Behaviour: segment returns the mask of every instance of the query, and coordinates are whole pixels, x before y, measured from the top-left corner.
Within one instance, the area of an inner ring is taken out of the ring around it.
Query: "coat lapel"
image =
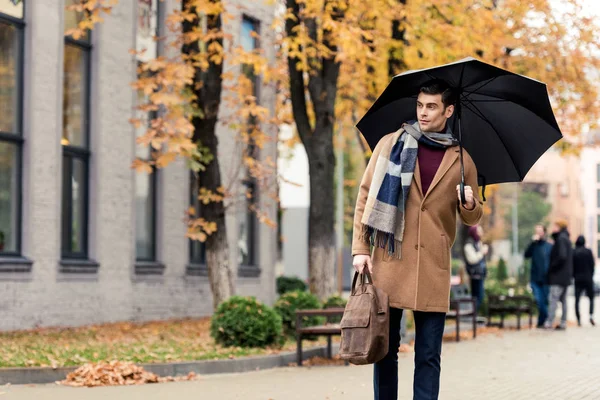
[[[433,190],[450,168],[457,160],[459,155],[458,150],[454,147],[449,147],[446,151],[438,169],[426,194],[425,193],[425,198]]]
[[[413,175],[413,179],[414,179],[416,183],[422,198],[424,196],[422,186],[421,177],[418,159],[417,160],[415,167],[415,170]]]

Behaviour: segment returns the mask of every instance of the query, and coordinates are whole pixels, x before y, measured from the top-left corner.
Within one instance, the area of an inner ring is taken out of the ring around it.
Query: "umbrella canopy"
[[[540,156],[562,137],[550,104],[546,85],[536,80],[501,69],[472,58],[467,58],[457,62],[432,68],[405,72],[394,77],[389,85],[357,125],[372,149],[383,136],[399,129],[404,122],[416,119],[416,100],[422,85],[432,79],[444,79],[458,92],[458,101],[454,118],[458,119],[462,134],[455,129],[454,133],[471,156],[477,167],[480,185],[508,182],[520,182]],[[451,128],[455,121],[449,121]]]

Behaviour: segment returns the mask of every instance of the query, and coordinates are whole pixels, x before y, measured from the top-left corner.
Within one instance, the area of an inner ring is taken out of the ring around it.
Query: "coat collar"
[[[418,159],[415,168],[414,178],[420,193],[423,198],[426,198],[427,196],[435,187],[441,180],[458,158],[459,156],[459,150],[455,147],[448,147],[445,152],[443,158],[433,179],[431,183],[427,193],[423,193],[419,164]]]

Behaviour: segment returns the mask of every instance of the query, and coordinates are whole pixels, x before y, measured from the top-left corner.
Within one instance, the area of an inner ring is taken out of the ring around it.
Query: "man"
[[[486,261],[486,256],[489,251],[488,245],[482,243],[483,229],[480,224],[469,228],[468,233],[468,237],[465,242],[464,251],[467,272],[470,278],[471,290],[471,294],[476,300],[476,310],[478,311],[483,301],[484,295],[484,281],[487,274]]]
[[[573,274],[573,251],[567,227],[567,222],[564,220],[559,220],[554,224],[553,231],[553,235],[554,244],[551,251],[550,258],[550,263],[548,273],[548,283],[550,286],[550,303],[548,317],[545,323],[545,328],[550,329],[553,327],[558,302],[560,301],[562,305],[562,314],[560,324],[554,328],[560,330],[566,329],[567,313],[566,293],[571,281]]]
[[[525,252],[524,257],[531,260],[530,283],[535,299],[539,313],[538,318],[537,327],[542,328],[548,316],[548,304],[549,288],[547,282],[547,276],[550,259],[550,254],[552,246],[546,239],[546,228],[542,225],[537,225],[531,242]]]
[[[573,268],[575,284],[575,307],[578,324],[581,327],[581,321],[579,305],[580,298],[584,291],[589,299],[590,303],[590,322],[592,326],[595,326],[593,315],[594,311],[594,283],[593,279],[595,267],[595,260],[592,251],[585,247],[585,237],[580,235],[576,242],[576,247],[573,253]]]
[[[482,215],[482,207],[478,194],[476,167],[468,153],[464,151],[465,185],[466,204],[460,204],[459,184],[461,179],[459,152],[447,122],[454,112],[455,94],[445,81],[434,80],[422,85],[416,106],[418,121],[404,124],[401,129],[382,138],[375,148],[361,182],[355,212],[352,250],[354,268],[361,273],[366,266],[373,274],[374,284],[389,294],[390,308],[389,353],[374,366],[374,391],[376,400],[396,400],[398,391],[398,350],[400,339],[400,323],[403,310],[413,310],[416,332],[415,345],[414,400],[438,399],[440,375],[440,358],[445,316],[449,308],[450,276],[450,249],[455,239],[457,209],[464,223],[471,225],[478,223]]]

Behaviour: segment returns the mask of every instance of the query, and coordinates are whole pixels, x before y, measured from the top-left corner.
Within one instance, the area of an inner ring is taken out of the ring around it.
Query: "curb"
[[[296,351],[273,355],[257,356],[234,359],[212,360],[169,363],[137,364],[148,371],[160,376],[181,376],[193,372],[199,375],[234,373],[239,373],[287,366],[296,362]],[[57,368],[45,367],[32,367],[28,368],[0,368],[0,385],[9,384],[17,385],[22,384],[46,384],[62,380],[70,373],[74,371],[79,367],[61,367]],[[326,357],[327,350],[326,345],[304,349],[303,354],[303,360],[313,357]],[[333,344],[332,348],[333,354],[337,353],[339,345]]]

